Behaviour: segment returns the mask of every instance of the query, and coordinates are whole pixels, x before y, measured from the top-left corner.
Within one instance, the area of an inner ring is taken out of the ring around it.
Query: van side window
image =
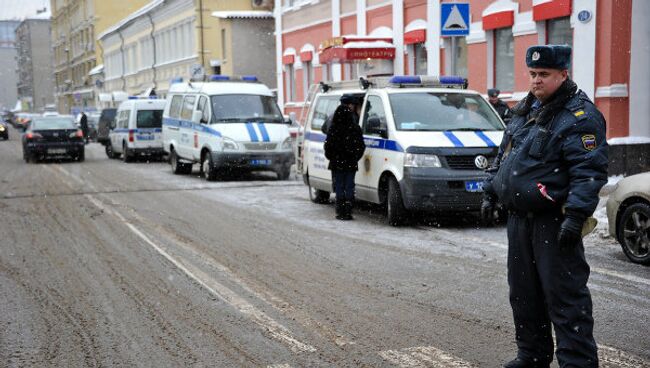
[[[192,114],[196,98],[196,96],[185,96],[181,112],[180,117],[183,120],[191,120],[192,118]]]
[[[320,131],[323,125],[327,120],[333,116],[334,112],[339,105],[340,96],[322,96],[317,100],[313,115],[311,122],[311,129]]]
[[[175,95],[177,96],[173,96],[171,103],[169,114],[171,118],[173,118],[177,119],[180,117],[180,113],[182,105],[183,96],[181,95]]]
[[[369,96],[366,103],[364,116],[363,121],[363,133],[367,135],[380,135],[377,131],[379,129],[387,130],[387,121],[383,103],[380,97],[376,96]]]
[[[120,119],[118,122],[118,127],[121,128],[128,128],[128,122],[130,114],[130,110],[122,110],[120,114]]]
[[[205,124],[209,124],[210,122],[210,115],[208,99],[204,96],[201,96],[199,99],[197,110],[202,112],[201,123]]]

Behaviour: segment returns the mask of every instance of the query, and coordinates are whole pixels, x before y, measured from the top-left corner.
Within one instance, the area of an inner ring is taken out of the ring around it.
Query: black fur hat
[[[564,70],[569,68],[571,61],[571,47],[567,45],[536,45],[528,48],[526,55],[526,63],[529,68],[547,68]]]

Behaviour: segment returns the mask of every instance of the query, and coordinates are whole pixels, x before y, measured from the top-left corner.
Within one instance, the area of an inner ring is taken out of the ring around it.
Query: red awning
[[[539,21],[561,17],[570,16],[571,14],[571,0],[539,0],[533,2],[533,21]]]
[[[491,30],[500,28],[511,27],[514,23],[514,11],[508,10],[509,11],[496,12],[482,17],[482,25],[484,30]]]
[[[392,43],[392,39],[371,37],[367,36],[361,36],[351,37],[345,36],[325,41],[321,44],[320,58],[319,59],[321,63],[338,62],[342,62],[355,60],[372,59],[395,59],[395,49]]]
[[[285,65],[289,64],[293,64],[295,59],[295,56],[293,55],[284,55],[282,58],[282,63]]]
[[[422,43],[426,41],[426,30],[424,29],[416,29],[418,30],[413,30],[405,33],[404,36],[404,44],[411,44]]]
[[[303,51],[305,52],[301,52],[300,55],[301,61],[306,62],[308,62],[312,60],[313,58],[313,51]]]

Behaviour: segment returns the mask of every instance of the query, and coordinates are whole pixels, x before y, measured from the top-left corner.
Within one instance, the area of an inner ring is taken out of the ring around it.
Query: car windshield
[[[36,118],[32,121],[31,126],[31,130],[52,130],[73,129],[77,129],[74,119],[70,118],[61,117],[53,118],[48,118],[40,119]]]
[[[275,100],[272,96],[237,94],[231,95],[220,95],[212,96],[211,100],[214,122],[219,123],[233,123],[244,122],[250,120],[262,120],[268,123],[283,123],[283,116]]]
[[[162,127],[162,116],[163,110],[138,110],[137,115],[136,122],[137,128],[157,128]]]
[[[473,95],[457,93],[438,93],[417,92],[413,93],[396,93],[389,96],[397,131],[437,131],[460,130],[504,130],[504,126],[485,100],[478,95]]]

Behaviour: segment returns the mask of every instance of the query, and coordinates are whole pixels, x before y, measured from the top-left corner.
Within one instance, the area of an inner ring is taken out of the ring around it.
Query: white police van
[[[199,163],[202,175],[208,180],[214,180],[222,174],[233,171],[275,171],[280,180],[288,179],[294,159],[289,131],[290,121],[285,121],[270,89],[252,76],[237,78],[219,75],[212,75],[209,82],[188,82],[176,81],[169,89],[163,121],[163,148],[170,156],[170,163],[175,174],[187,174],[191,172],[193,163]]]
[[[115,118],[110,127],[109,138],[106,148],[108,158],[117,158],[121,155],[124,162],[129,162],[140,156],[150,156],[159,159],[163,156],[162,135],[162,116],[166,101],[161,99],[131,97],[119,105]]]
[[[388,222],[392,225],[403,224],[409,211],[473,211],[480,210],[482,183],[486,177],[485,170],[495,157],[504,132],[505,126],[489,103],[477,92],[466,90],[466,80],[458,77],[395,76],[372,78],[341,82],[323,83],[310,102],[299,149],[298,168],[310,190],[310,199],[316,203],[327,203],[332,189],[331,172],[327,169],[329,161],[325,158],[323,147],[326,136],[321,129],[323,124],[334,112],[343,94],[353,94],[363,99],[360,121],[366,145],[366,149],[355,178],[357,199],[384,205],[387,210]]]

